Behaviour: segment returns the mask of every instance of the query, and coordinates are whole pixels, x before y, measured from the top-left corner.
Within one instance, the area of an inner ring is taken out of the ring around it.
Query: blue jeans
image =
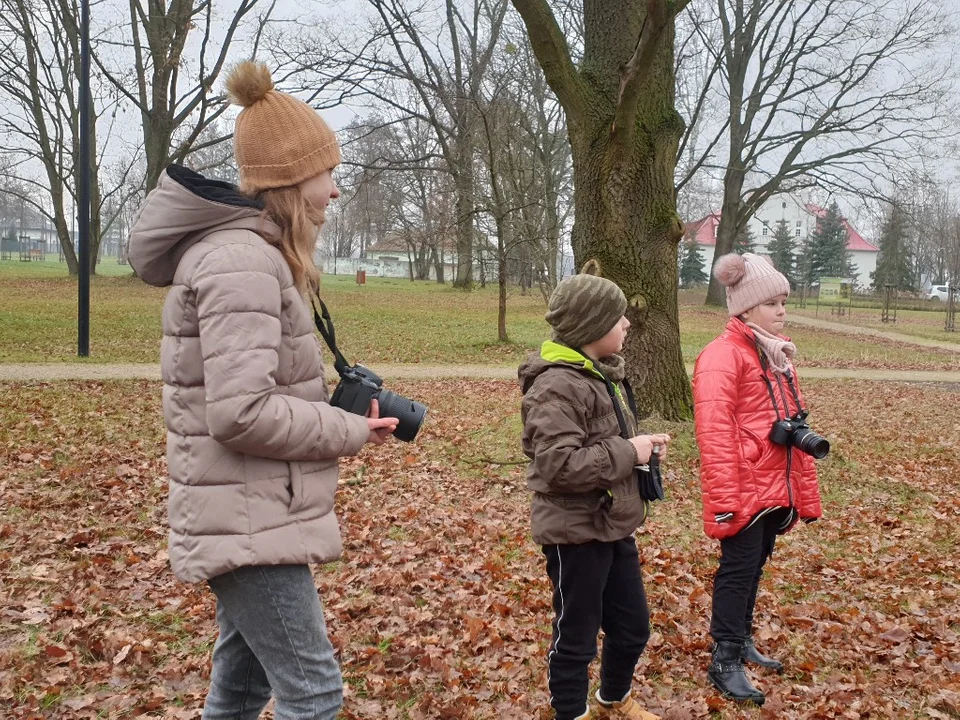
[[[276,720],[334,720],[342,703],[342,678],[326,629],[319,597],[309,569],[306,565],[243,567],[211,579],[209,584],[217,598],[217,619],[220,633],[214,649],[211,683],[202,714],[203,720],[256,720],[273,694]]]

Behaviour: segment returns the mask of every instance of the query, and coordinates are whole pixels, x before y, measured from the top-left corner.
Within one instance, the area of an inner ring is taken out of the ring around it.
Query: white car
[[[933,285],[928,293],[927,298],[933,300],[941,300],[945,301],[948,299],[949,285]]]

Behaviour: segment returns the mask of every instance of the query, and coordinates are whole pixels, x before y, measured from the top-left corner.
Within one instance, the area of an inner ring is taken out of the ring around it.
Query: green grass
[[[883,323],[881,319],[882,313],[881,308],[864,308],[854,307],[851,313],[842,316],[832,315],[828,306],[822,306],[818,309],[809,302],[806,308],[791,307],[788,312],[861,327],[866,327],[882,331],[898,333],[926,339],[960,344],[960,326],[957,331],[949,332],[945,329],[946,311],[946,304],[933,301],[925,310],[907,309],[898,309],[895,321]]]
[[[324,276],[322,294],[336,322],[338,343],[349,359],[381,363],[517,363],[529,349],[538,346],[547,333],[542,297],[511,292],[506,325],[512,342],[497,343],[497,298],[495,288],[466,292],[428,282],[370,278],[365,286],[357,286],[352,276]],[[19,262],[0,263],[0,362],[60,362],[76,360],[77,280],[66,275],[62,266],[59,274],[46,273],[46,268],[21,268]],[[129,275],[125,277],[92,276],[90,295],[90,355],[93,362],[158,362],[161,333],[161,312],[166,289],[154,288]]]
[[[365,286],[357,286],[353,276],[324,275],[321,292],[336,322],[338,344],[350,360],[375,365],[400,363],[516,365],[549,335],[543,299],[537,291],[526,295],[513,288],[509,291],[506,322],[509,342],[497,342],[497,289],[492,286],[467,292],[431,282],[411,282],[405,279],[369,278]],[[68,276],[64,264],[0,262],[0,363],[77,362],[77,280]],[[102,273],[91,278],[90,362],[157,362],[159,358],[162,307],[166,289],[149,287],[111,259],[100,265]],[[788,330],[800,349],[802,365],[817,366],[960,370],[960,356],[947,351],[924,349],[872,338],[850,337],[809,327],[793,326]],[[727,319],[724,310],[703,306],[703,292],[680,292],[681,345],[685,362],[692,363],[701,349],[721,330]],[[894,331],[960,342],[960,336],[937,332],[934,327],[943,314],[901,311]],[[857,310],[852,321],[867,320],[866,311]]]
[[[62,278],[68,275],[68,268],[66,262],[60,262],[55,254],[47,254],[47,260],[40,262],[21,262],[16,259],[10,260],[0,260],[0,277],[12,275],[24,279]],[[133,269],[128,265],[120,265],[115,257],[102,259],[97,265],[96,275],[107,277],[129,277],[133,275]]]

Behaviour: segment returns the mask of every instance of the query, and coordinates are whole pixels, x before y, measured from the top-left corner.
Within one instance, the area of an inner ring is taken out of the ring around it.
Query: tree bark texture
[[[676,212],[673,172],[683,123],[674,107],[673,4],[655,0],[643,4],[626,0],[587,0],[584,4],[585,47],[581,68],[573,68],[557,25],[551,26],[549,4],[537,0],[513,0],[524,19],[544,71],[565,110],[572,151],[576,213],[572,239],[576,270],[595,262],[601,275],[619,284],[628,299],[627,316],[632,325],[624,348],[629,376],[635,388],[640,416],[658,415],[667,419],[686,419],[693,413],[690,388],[681,352],[678,316],[677,257],[683,226]]]

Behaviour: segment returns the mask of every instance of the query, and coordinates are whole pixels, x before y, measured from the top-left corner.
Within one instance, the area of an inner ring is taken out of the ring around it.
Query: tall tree
[[[724,120],[712,124],[700,163],[690,163],[691,169],[710,168],[723,173],[723,198],[715,258],[732,250],[739,231],[772,194],[811,186],[883,196],[878,178],[890,178],[891,169],[929,150],[930,140],[948,131],[950,92],[943,69],[950,40],[949,25],[941,0],[753,0],[704,0],[695,4],[692,15],[701,31],[702,46],[712,49],[719,71],[703,92],[722,95],[727,105]],[[712,277],[707,297],[708,304],[723,304],[723,287]],[[724,147],[725,158],[714,158],[716,147]],[[689,173],[678,182],[681,188],[693,175]],[[712,41],[719,27],[720,43]]]
[[[56,0],[0,0],[0,36],[3,40],[0,55],[0,95],[9,99],[0,115],[0,135],[5,143],[3,149],[21,152],[30,162],[19,165],[16,171],[18,197],[39,215],[50,220],[55,229],[70,274],[77,275],[79,267],[71,229],[77,198],[76,180],[79,160],[79,96],[80,56],[79,9],[75,2]],[[96,118],[107,109],[95,90],[90,99],[90,142],[93,149],[89,171],[91,193],[90,224],[90,273],[95,272],[101,233],[101,191]],[[33,166],[43,174],[38,177],[33,174]]]
[[[679,272],[680,287],[688,288],[698,286],[707,283],[710,278],[704,269],[704,259],[701,248],[693,239],[687,239],[681,245],[681,258]]]
[[[481,170],[476,161],[479,126],[476,110],[482,84],[494,53],[498,48],[508,0],[442,1],[438,7],[414,6],[402,0],[365,0],[376,17],[372,34],[356,37],[338,30],[317,38],[289,61],[308,68],[326,82],[347,86],[346,94],[369,97],[402,115],[418,117],[434,129],[440,155],[456,186],[457,228],[457,287],[470,288],[473,284],[474,248],[476,241],[477,183]]]
[[[515,37],[516,43],[508,41],[505,52],[496,55],[481,91],[484,97],[477,109],[482,129],[480,134],[483,159],[489,177],[479,192],[484,198],[484,208],[494,225],[499,288],[498,340],[507,342],[506,321],[508,283],[518,280],[524,293],[535,284],[552,289],[556,283],[560,225],[565,214],[558,207],[567,170],[568,145],[557,117],[562,113],[549,91],[542,73],[525,41]],[[510,27],[506,32],[523,33],[522,29]]]
[[[846,248],[848,235],[845,224],[837,203],[833,202],[817,222],[817,227],[810,237],[807,249],[808,258],[806,282],[813,285],[821,276],[832,277],[846,277],[851,273],[850,259]]]
[[[128,15],[107,40],[112,52],[96,52],[94,59],[115,90],[135,107],[139,114],[146,165],[145,192],[149,192],[156,184],[165,167],[171,163],[182,163],[190,152],[224,142],[230,135],[201,137],[225,111],[227,106],[222,95],[214,90],[239,33],[251,15],[254,19],[247,50],[255,54],[263,31],[270,19],[275,2],[259,15],[252,14],[260,0],[240,0],[231,10],[221,11],[216,3],[199,0],[130,0]]]
[[[882,290],[887,284],[901,290],[914,290],[914,275],[908,233],[908,221],[901,205],[895,201],[889,207],[880,236],[876,270],[871,275],[875,290]]]
[[[774,267],[786,277],[792,287],[796,287],[797,283],[796,256],[796,241],[790,230],[786,220],[781,219],[777,224],[774,234],[766,247]]]
[[[509,60],[509,84],[506,88],[507,101],[516,107],[516,128],[509,128],[513,142],[505,146],[494,142],[493,151],[507,155],[509,159],[500,166],[506,171],[506,182],[519,215],[516,235],[518,244],[515,255],[524,264],[520,279],[524,292],[536,283],[546,299],[556,285],[559,266],[560,235],[572,212],[571,157],[562,112],[525,37],[525,29],[515,26],[520,20],[515,15],[510,17],[505,29],[506,43],[504,57]]]
[[[690,417],[692,402],[680,346],[677,292],[677,250],[684,228],[677,214],[673,175],[683,123],[674,106],[674,16],[687,5],[687,0],[648,0],[644,3],[622,0],[582,4],[583,50],[578,65],[549,0],[511,0],[524,20],[536,56],[565,113],[573,159],[575,219],[571,241],[577,266],[590,263],[624,290],[629,302],[627,314],[633,326],[625,349],[641,415],[657,413],[666,418]]]

